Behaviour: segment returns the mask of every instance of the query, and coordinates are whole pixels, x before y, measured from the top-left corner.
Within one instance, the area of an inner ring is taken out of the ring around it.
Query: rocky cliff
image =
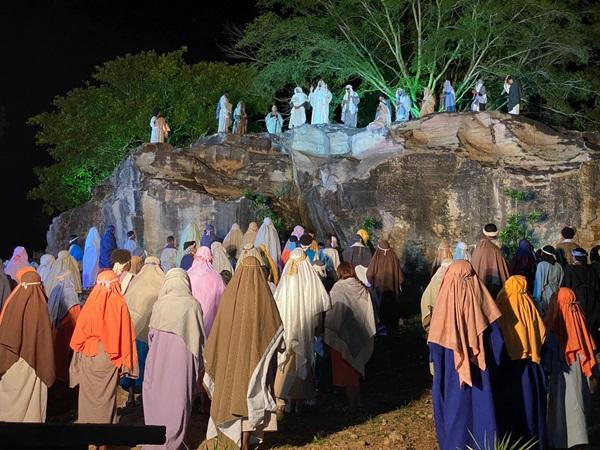
[[[273,208],[290,227],[299,222],[313,228],[320,236],[333,231],[346,243],[366,217],[372,217],[381,224],[379,237],[386,237],[396,249],[408,272],[425,272],[440,240],[476,242],[483,224],[493,221],[502,226],[512,211],[511,201],[502,193],[507,187],[529,192],[529,200],[522,207],[523,211],[537,209],[544,212],[545,220],[535,227],[541,243],[553,243],[559,238],[558,231],[566,224],[576,227],[580,244],[589,247],[600,239],[600,149],[580,137],[557,132],[541,124],[495,112],[472,114],[436,114],[376,132],[339,126],[305,126],[277,137],[264,134],[242,136],[216,135],[200,140],[188,148],[175,149],[168,145],[144,145],[124,160],[107,182],[95,190],[91,201],[54,219],[48,233],[48,251],[57,253],[71,232],[85,233],[90,226],[117,225],[119,243],[123,241],[127,230],[135,229],[144,247],[151,253],[159,253],[168,234],[178,235],[188,223],[195,222],[202,228],[207,221],[215,225],[219,236],[224,236],[233,221],[238,221],[244,229],[253,218],[247,203],[242,197],[245,189],[264,194],[273,199]]]

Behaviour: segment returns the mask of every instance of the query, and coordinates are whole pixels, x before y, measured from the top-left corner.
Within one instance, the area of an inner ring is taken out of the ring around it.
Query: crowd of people
[[[315,406],[317,390],[328,382],[345,392],[349,415],[361,408],[360,387],[378,335],[382,340],[398,331],[404,276],[398,256],[387,240],[376,242],[361,228],[343,251],[335,234],[322,241],[298,224],[283,244],[271,219],[265,218],[261,225],[251,222],[244,233],[236,223],[221,240],[210,223],[202,231],[191,223],[177,240],[171,235],[159,255],[148,255],[131,230],[119,247],[113,226],[108,226],[101,237],[96,228],[89,229],[83,248],[74,234],[57,257],[45,255],[34,265],[23,247],[17,247],[0,276],[0,420],[14,422],[45,422],[51,385],[78,387],[78,423],[117,423],[117,386],[129,392],[128,404],[142,401],[145,424],[166,426],[166,449],[181,449],[195,400],[209,415],[206,439],[220,438],[246,450],[267,431],[276,431],[278,417]],[[600,246],[592,248],[590,265],[587,252],[576,243],[573,228],[562,229],[562,242],[536,251],[525,239],[509,262],[497,239],[498,227],[488,223],[477,245],[440,243],[421,302],[422,320],[430,350],[434,420],[441,450],[489,445],[496,435],[535,440],[538,448],[567,448],[587,443],[591,396],[599,375],[596,344],[600,335]]]
[[[288,122],[288,129],[297,128],[307,123],[306,109],[311,108],[311,125],[329,124],[330,118],[330,106],[333,96],[326,83],[321,78],[315,86],[310,86],[309,95],[305,94],[301,86],[296,87],[290,100],[290,112]],[[406,90],[399,88],[395,91],[394,106],[385,94],[380,95],[374,120],[368,124],[367,129],[373,131],[387,127],[392,123],[394,115],[396,123],[410,120],[413,101]],[[230,100],[226,91],[219,99],[216,110],[217,132],[244,135],[248,128],[248,117],[243,100],[239,102],[234,110]],[[351,85],[346,85],[341,103],[340,122],[348,127],[357,128],[358,108],[361,98]],[[508,114],[516,115],[520,114],[521,86],[517,79],[508,74],[505,80],[502,94],[506,96]],[[159,109],[155,109],[150,122],[151,134],[150,143],[164,143],[170,129]],[[470,110],[474,112],[486,111],[487,93],[483,79],[478,79],[473,89]],[[450,80],[445,80],[440,96],[440,104],[444,112],[456,112],[456,93]],[[272,105],[271,111],[265,116],[264,120],[267,132],[271,134],[279,134],[283,131],[284,120],[276,105]],[[431,88],[425,87],[419,109],[421,117],[435,112],[436,101]]]

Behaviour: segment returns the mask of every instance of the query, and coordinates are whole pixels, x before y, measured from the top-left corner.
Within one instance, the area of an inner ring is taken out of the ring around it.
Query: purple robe
[[[144,445],[143,450],[178,450],[184,447],[183,442],[190,419],[194,397],[197,390],[200,367],[198,359],[188,350],[184,341],[180,336],[171,333],[155,330],[151,328],[148,337],[150,349],[146,360],[145,375],[143,386],[144,416],[146,425],[161,425],[166,426],[166,443],[162,445]]]

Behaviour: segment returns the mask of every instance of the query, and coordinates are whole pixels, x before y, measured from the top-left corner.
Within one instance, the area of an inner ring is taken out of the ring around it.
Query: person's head
[[[77,244],[78,238],[79,237],[75,234],[73,234],[69,236],[69,242],[68,240],[69,245],[76,244]]]
[[[573,239],[575,235],[575,231],[573,228],[569,227],[565,227],[561,230],[561,234],[564,239]]]
[[[194,255],[197,249],[197,245],[195,241],[186,241],[184,244],[184,249],[185,253]]]
[[[239,104],[241,109],[245,109],[245,105],[244,101],[240,101]]]
[[[109,225],[107,228],[107,232],[109,232],[109,233],[114,235],[115,233],[115,226],[113,225]]]
[[[587,264],[587,260],[588,254],[586,250],[578,247],[573,250],[572,251],[572,255],[575,264]]]
[[[271,111],[274,113],[278,112],[278,109],[276,105],[272,105]]]
[[[313,241],[313,237],[310,234],[306,233],[302,235],[299,240],[300,245],[303,249],[307,249],[311,245]]]
[[[323,79],[319,79],[318,83],[317,84],[318,88],[319,87],[325,86],[323,85],[325,84]]]
[[[549,245],[545,245],[541,250],[540,257],[541,261],[544,261],[553,264],[557,261],[556,249],[553,246]]]
[[[173,236],[168,236],[166,240],[168,246],[169,245],[174,246],[175,244],[175,237]]]
[[[339,246],[339,244],[337,236],[333,235],[331,235],[329,239],[329,244],[331,248],[338,248]]]
[[[120,249],[116,249],[111,252],[111,261],[113,266],[113,270],[118,274],[124,271],[128,271],[131,266],[131,254],[128,250]]]
[[[220,275],[225,285],[227,285],[230,281],[232,277],[232,273],[228,270],[222,270],[220,273]]]
[[[382,94],[380,94],[378,98],[379,100],[379,102],[385,102],[386,99],[384,95]]]
[[[498,234],[498,229],[496,225],[492,223],[489,223],[483,227],[483,233],[486,237],[491,238],[496,238]]]
[[[228,92],[226,89],[223,93],[223,97],[224,95],[227,99],[229,93]]]
[[[128,240],[134,240],[136,239],[136,235],[135,231],[131,230],[127,232],[127,236]]]
[[[600,261],[600,245],[593,247],[590,252],[590,260],[593,262]]]
[[[161,113],[160,108],[156,107],[155,107],[152,112],[152,115],[156,117],[158,117]]]
[[[349,278],[356,277],[355,271],[353,265],[348,262],[344,261],[339,264],[337,270],[338,277],[341,281],[342,280]]]
[[[298,239],[296,236],[292,235],[289,239],[288,248],[291,250],[297,248],[298,244]]]
[[[513,77],[510,75],[508,75],[506,79],[506,83],[510,85],[511,84],[513,84]]]

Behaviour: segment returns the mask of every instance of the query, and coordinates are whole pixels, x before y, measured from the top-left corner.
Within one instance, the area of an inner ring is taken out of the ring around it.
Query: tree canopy
[[[46,148],[56,163],[48,167],[35,169],[41,183],[30,193],[31,198],[43,200],[49,214],[79,205],[90,198],[92,188],[108,177],[131,149],[150,139],[149,122],[153,108],[159,107],[172,129],[168,142],[175,145],[184,145],[205,134],[216,131],[215,111],[216,103],[224,91],[228,91],[231,101],[245,100],[249,116],[258,110],[263,114],[267,110],[269,99],[256,93],[253,89],[254,68],[246,64],[211,63],[206,62],[190,65],[183,60],[185,49],[160,55],[152,51],[121,57],[95,68],[91,81],[82,86],[54,99],[52,111],[43,113],[30,119],[28,123],[39,127],[36,137],[37,144]]]
[[[519,78],[524,89],[524,108],[550,123],[581,127],[600,118],[594,111],[599,105],[595,95],[598,85],[597,65],[592,66],[591,53],[598,21],[598,8],[585,1],[554,0],[383,0],[261,0],[262,14],[243,30],[239,30],[230,54],[252,62],[260,72],[256,80],[262,89],[275,92],[293,83],[307,85],[322,76],[338,93],[344,84],[352,81],[361,93],[382,92],[393,98],[396,89],[402,87],[409,92],[414,101],[420,99],[425,86],[438,93],[445,79],[452,80],[460,109],[467,109],[471,98],[471,91],[477,79],[483,78],[488,88],[489,106],[498,108],[503,105],[502,86],[506,75],[511,74]]]

